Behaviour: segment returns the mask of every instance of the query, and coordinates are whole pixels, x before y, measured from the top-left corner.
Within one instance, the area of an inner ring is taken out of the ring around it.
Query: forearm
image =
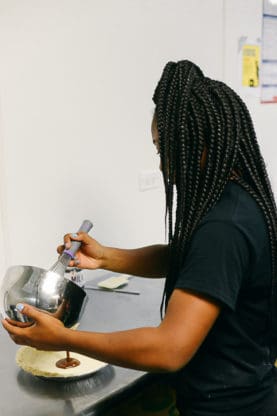
[[[171,371],[175,371],[174,362],[174,357],[172,354],[171,343],[165,340],[159,328],[147,327],[112,333],[97,333],[68,330],[65,344],[62,348],[85,355],[114,365],[146,371],[160,372]]]
[[[168,303],[166,313],[164,318],[158,327],[147,327],[109,333],[86,332],[65,328],[59,320],[27,304],[18,304],[17,309],[25,315],[35,321],[35,325],[29,325],[8,319],[3,320],[2,324],[16,343],[20,345],[26,345],[43,350],[55,351],[66,350],[83,354],[103,361],[108,363],[125,367],[148,371],[176,371],[185,366],[191,359],[199,348],[214,324],[220,313],[221,309],[218,304],[198,295],[179,289],[175,289]]]
[[[135,249],[122,249],[107,247],[105,247],[105,256],[103,260],[103,269],[110,270],[116,272],[146,277],[165,277],[168,265],[168,245],[153,245]]]

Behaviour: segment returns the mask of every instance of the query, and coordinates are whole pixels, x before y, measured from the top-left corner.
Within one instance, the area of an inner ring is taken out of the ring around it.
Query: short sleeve
[[[249,271],[250,251],[247,240],[241,231],[234,224],[230,223],[212,221],[202,224],[193,234],[183,266],[177,278],[175,288],[187,289],[212,298],[228,306],[233,310],[235,309],[238,296],[243,281],[248,275]]]

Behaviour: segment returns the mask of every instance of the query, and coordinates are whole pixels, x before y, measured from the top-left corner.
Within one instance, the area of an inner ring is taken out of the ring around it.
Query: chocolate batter
[[[68,350],[66,353],[66,358],[58,360],[56,363],[56,366],[59,368],[67,369],[68,368],[76,367],[80,365],[80,361],[74,358],[72,358],[70,357],[70,353]]]

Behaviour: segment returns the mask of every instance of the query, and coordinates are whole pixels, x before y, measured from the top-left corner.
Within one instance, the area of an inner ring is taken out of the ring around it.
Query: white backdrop
[[[93,236],[105,244],[130,247],[164,241],[164,201],[162,183],[159,188],[143,192],[139,190],[138,179],[141,171],[158,169],[159,162],[152,144],[150,126],[153,108],[151,96],[167,60],[191,59],[201,66],[208,76],[235,83],[234,71],[238,36],[243,32],[260,32],[262,0],[0,0],[0,111],[1,233],[0,246],[2,271],[11,264],[31,264],[49,268],[56,258],[55,249],[65,232],[75,231],[82,219],[89,218],[94,224]],[[273,158],[272,148],[274,144],[271,130],[277,106],[262,106],[257,102],[249,102],[268,157]]]
[[[2,159],[1,186],[2,190],[1,203],[6,265],[22,263],[48,267],[55,259],[55,248],[65,232],[74,231],[84,217],[90,218],[95,225],[94,236],[104,243],[120,246],[133,246],[164,241],[164,201],[162,185],[157,189],[139,192],[138,178],[141,171],[158,168],[159,163],[151,140],[150,125],[153,108],[152,95],[164,65],[169,60],[188,58],[196,61],[213,77],[222,77],[222,60],[218,59],[222,51],[222,0],[203,1],[95,0],[0,0],[0,84]]]

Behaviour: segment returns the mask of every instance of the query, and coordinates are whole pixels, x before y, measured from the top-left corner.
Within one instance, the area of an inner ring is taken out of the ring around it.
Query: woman
[[[154,94],[155,112],[152,124],[153,141],[159,153],[165,188],[168,224],[168,245],[159,245],[130,250],[104,247],[86,234],[81,233],[65,236],[64,245],[58,248],[59,253],[74,240],[82,243],[73,266],[90,269],[100,268],[117,272],[150,277],[166,277],[162,306],[163,318],[159,327],[148,327],[112,333],[100,333],[76,331],[64,328],[61,322],[27,305],[18,305],[19,310],[36,321],[31,327],[21,328],[20,324],[7,319],[2,323],[15,342],[46,350],[69,350],[84,354],[116,365],[155,372],[174,372],[176,377],[177,405],[181,415],[206,416],[210,415],[239,416],[256,416],[269,415],[270,409],[269,400],[272,394],[274,362],[275,358],[273,328],[275,324],[276,240],[276,207],[269,180],[248,110],[237,94],[223,83],[206,78],[198,67],[189,61],[181,61],[176,63],[170,62],[166,65]],[[176,198],[176,212],[172,211]]]

